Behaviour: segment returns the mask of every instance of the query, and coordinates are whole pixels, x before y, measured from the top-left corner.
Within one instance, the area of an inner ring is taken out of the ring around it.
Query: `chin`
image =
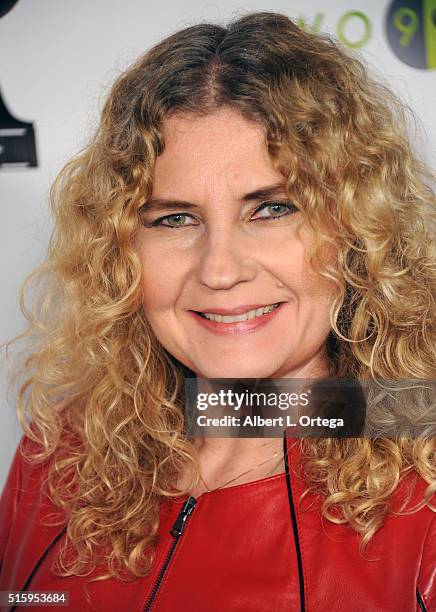
[[[271,364],[256,365],[244,364],[239,365],[231,364],[224,364],[220,365],[215,363],[201,368],[197,371],[197,375],[204,378],[241,378],[254,379],[269,378],[273,376],[275,371],[271,370]]]

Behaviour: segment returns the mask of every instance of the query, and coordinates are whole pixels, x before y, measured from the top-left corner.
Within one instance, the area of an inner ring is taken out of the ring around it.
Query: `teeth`
[[[209,320],[221,323],[231,323],[244,321],[249,320],[261,316],[270,312],[277,308],[279,305],[279,303],[270,305],[256,309],[254,309],[242,314],[233,316],[228,316],[216,314],[206,313],[201,313]]]

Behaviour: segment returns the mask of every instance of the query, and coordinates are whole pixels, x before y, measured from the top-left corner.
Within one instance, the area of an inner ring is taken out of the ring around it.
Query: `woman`
[[[25,364],[31,371],[20,392],[19,414],[26,434],[13,463],[1,502],[1,589],[12,591],[66,591],[73,610],[435,610],[434,440],[429,426],[416,438],[379,435],[371,438],[297,437],[289,427],[281,438],[189,437],[184,430],[184,376],[196,377],[197,391],[211,392],[215,379],[302,379],[347,378],[362,382],[434,378],[435,355],[433,324],[434,251],[431,230],[435,217],[435,196],[425,182],[432,174],[417,160],[405,136],[401,105],[387,89],[371,80],[362,64],[328,38],[303,32],[284,15],[254,12],[225,27],[204,24],[181,30],[153,48],[116,81],[103,110],[100,127],[91,145],[63,169],[51,192],[56,225],[45,264],[35,273],[42,289],[29,332],[40,340]],[[415,425],[430,420],[408,403]]]

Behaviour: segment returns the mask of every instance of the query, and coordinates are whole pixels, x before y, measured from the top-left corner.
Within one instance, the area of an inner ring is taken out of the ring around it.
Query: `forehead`
[[[260,185],[276,182],[281,176],[274,168],[268,153],[265,128],[257,123],[246,120],[238,111],[225,107],[206,116],[200,116],[183,114],[173,116],[165,120],[162,127],[165,145],[162,155],[158,157],[154,171],[154,194],[163,190],[191,191],[209,189],[228,189],[247,192],[256,189]]]

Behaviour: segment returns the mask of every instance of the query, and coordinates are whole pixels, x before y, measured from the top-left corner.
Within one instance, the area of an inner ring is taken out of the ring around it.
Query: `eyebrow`
[[[178,210],[182,208],[187,210],[198,209],[198,206],[188,201],[171,198],[168,199],[155,197],[150,199],[140,207],[140,211],[145,212],[157,212],[163,210]],[[285,184],[282,182],[263,187],[244,195],[240,200],[244,203],[263,200],[270,198],[281,196],[285,191]]]

